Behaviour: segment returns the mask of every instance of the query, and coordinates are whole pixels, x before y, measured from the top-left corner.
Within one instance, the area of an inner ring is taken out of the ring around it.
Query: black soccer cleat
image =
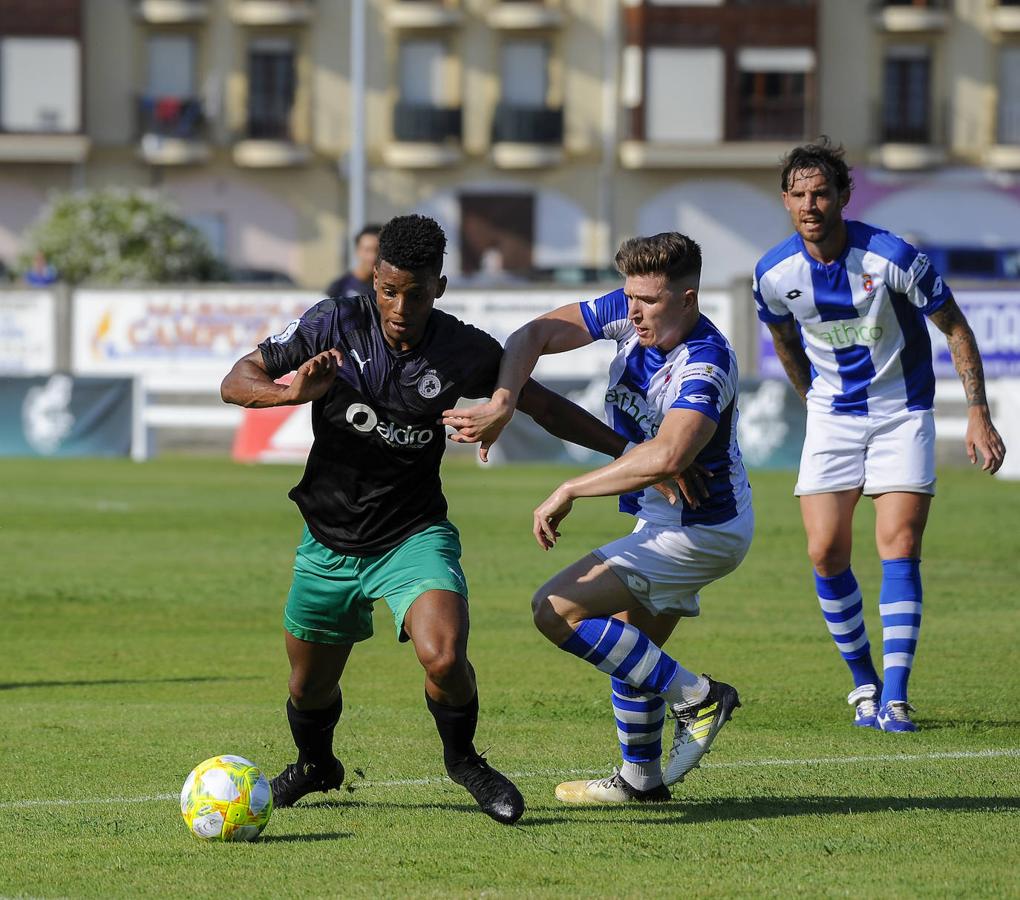
[[[288,765],[280,774],[271,780],[271,786],[274,808],[290,807],[303,797],[311,793],[338,789],[343,783],[345,771],[341,762],[337,760],[331,770],[322,774],[318,771],[320,767],[308,765],[303,767],[296,763]]]
[[[481,809],[494,820],[503,824],[513,824],[522,816],[525,807],[524,799],[514,784],[507,778],[489,765],[482,755],[476,754],[447,767],[447,772],[451,780],[465,788],[473,797]]]

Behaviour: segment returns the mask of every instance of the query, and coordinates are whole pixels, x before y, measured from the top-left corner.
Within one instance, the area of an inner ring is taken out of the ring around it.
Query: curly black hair
[[[433,219],[425,216],[413,214],[393,218],[384,225],[379,235],[379,246],[378,259],[400,269],[411,271],[426,270],[437,276],[441,274],[446,244],[446,236],[439,224]]]
[[[783,193],[789,190],[791,176],[794,172],[816,169],[825,176],[828,182],[835,187],[840,194],[853,190],[853,179],[844,157],[846,153],[841,145],[833,145],[828,136],[822,134],[815,143],[796,147],[784,158],[781,176],[781,186]]]

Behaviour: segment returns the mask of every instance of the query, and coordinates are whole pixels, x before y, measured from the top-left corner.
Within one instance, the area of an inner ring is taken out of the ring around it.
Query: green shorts
[[[318,643],[343,644],[366,640],[373,635],[372,604],[377,599],[384,599],[393,613],[398,640],[408,641],[403,624],[407,610],[420,595],[431,590],[453,591],[467,598],[467,583],[460,564],[461,546],[457,529],[448,521],[443,521],[411,536],[397,546],[381,554],[363,557],[343,555],[319,543],[305,527],[295,558],[293,579],[284,612],[284,625],[287,631],[300,640]]]

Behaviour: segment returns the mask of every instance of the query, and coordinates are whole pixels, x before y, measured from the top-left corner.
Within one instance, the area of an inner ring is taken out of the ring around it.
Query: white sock
[[[661,784],[663,780],[659,761],[647,762],[632,762],[624,760],[619,773],[629,785],[638,790],[645,791],[653,789]]]
[[[705,676],[692,673],[682,667],[678,667],[677,674],[666,690],[661,696],[669,703],[676,706],[690,706],[698,704],[706,698],[710,688],[708,680]]]

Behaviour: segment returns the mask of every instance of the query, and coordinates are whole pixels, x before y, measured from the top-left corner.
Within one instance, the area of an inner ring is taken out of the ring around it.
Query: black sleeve
[[[471,360],[466,370],[461,390],[461,396],[469,399],[490,397],[497,383],[503,350],[499,342],[487,333],[473,326],[465,325],[465,359]]]
[[[263,341],[259,346],[268,374],[275,379],[298,368],[309,359],[326,350],[336,346],[339,335],[337,308],[333,299],[324,299],[308,310],[298,319],[291,322],[284,331]]]

